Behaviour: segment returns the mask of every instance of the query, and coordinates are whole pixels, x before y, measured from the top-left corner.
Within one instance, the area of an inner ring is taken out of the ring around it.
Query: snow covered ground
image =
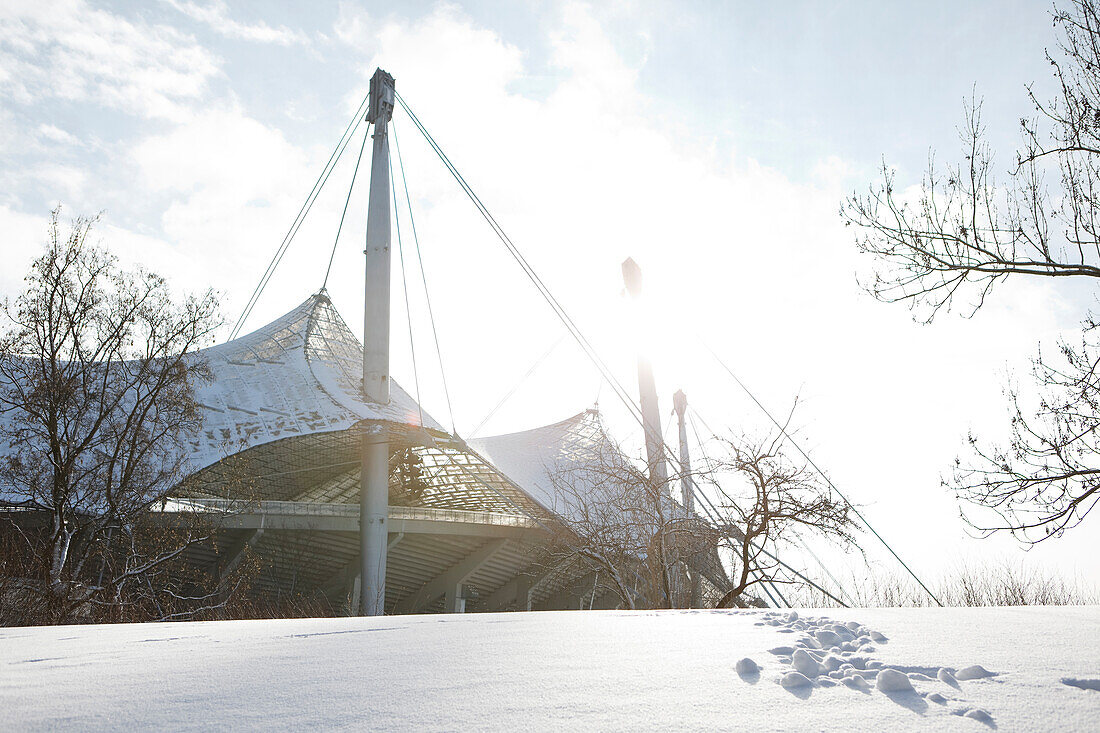
[[[1066,608],[870,609],[786,612],[762,611],[567,612],[0,629],[0,730],[119,729],[302,728],[516,730],[548,729],[905,730],[1100,730],[1100,607]]]

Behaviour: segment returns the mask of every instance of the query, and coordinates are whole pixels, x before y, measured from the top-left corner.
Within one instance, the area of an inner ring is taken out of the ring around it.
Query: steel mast
[[[640,405],[643,421],[649,478],[657,489],[663,488],[667,482],[667,469],[664,457],[663,441],[657,395],[652,365],[639,342],[637,362]],[[639,302],[642,289],[642,275],[640,267],[629,257],[622,264],[622,271],[626,290],[635,302]]]
[[[679,438],[679,455],[682,504],[689,519],[695,518],[694,503],[694,484],[691,472],[691,465],[685,416],[687,405],[686,393],[679,389],[673,396],[674,410],[678,418]],[[690,604],[693,609],[699,607],[701,599],[700,580],[698,574],[694,569],[690,569]]]
[[[388,127],[395,101],[394,77],[378,68],[371,79],[367,121],[374,125],[372,161],[366,234],[365,263],[363,390],[367,399],[379,404],[388,404],[390,397],[389,381],[390,270],[391,228]],[[361,584],[360,615],[375,616],[384,614],[388,529],[389,437],[383,424],[364,427],[361,473],[360,531],[361,549]]]

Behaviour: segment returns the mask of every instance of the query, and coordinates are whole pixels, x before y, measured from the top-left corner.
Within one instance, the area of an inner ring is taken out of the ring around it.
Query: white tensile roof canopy
[[[533,605],[545,600],[555,608],[566,602],[571,580],[567,572],[549,573],[533,565],[532,547],[544,540],[551,525],[558,521],[550,475],[583,458],[586,448],[603,437],[597,416],[590,410],[545,428],[466,443],[448,432],[395,382],[391,383],[391,401],[384,406],[367,400],[361,391],[362,347],[323,291],[273,322],[243,337],[197,352],[209,364],[214,379],[198,387],[196,397],[204,411],[204,430],[190,442],[193,473],[176,491],[181,503],[213,508],[233,503],[233,514],[226,521],[236,535],[229,544],[283,557],[266,583],[271,590],[312,585],[323,588],[332,599],[351,595],[346,586],[354,577],[358,558],[358,516],[362,431],[386,429],[393,449],[408,451],[419,459],[426,488],[405,506],[390,506],[390,554],[387,567],[387,610],[428,610],[450,601],[435,596],[431,582],[475,555],[482,560],[462,580],[477,596],[467,599],[472,607],[508,607],[516,602],[517,576],[540,581],[530,590]],[[195,561],[223,565],[222,551],[211,548]],[[402,488],[391,477],[391,505]],[[242,499],[253,500],[242,514],[238,506]]]

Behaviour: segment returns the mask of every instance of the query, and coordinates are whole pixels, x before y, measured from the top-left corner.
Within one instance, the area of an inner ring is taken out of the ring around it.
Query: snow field
[[[205,730],[214,729],[529,730],[939,730],[1096,730],[1100,715],[1100,607],[1066,608],[876,609],[789,613],[766,611],[563,612],[0,629],[0,730]]]

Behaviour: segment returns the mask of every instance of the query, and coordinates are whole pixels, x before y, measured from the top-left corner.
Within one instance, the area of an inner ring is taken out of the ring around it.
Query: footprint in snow
[[[977,708],[963,708],[952,712],[955,714],[981,722],[994,729],[997,727],[992,716],[985,710]]]

